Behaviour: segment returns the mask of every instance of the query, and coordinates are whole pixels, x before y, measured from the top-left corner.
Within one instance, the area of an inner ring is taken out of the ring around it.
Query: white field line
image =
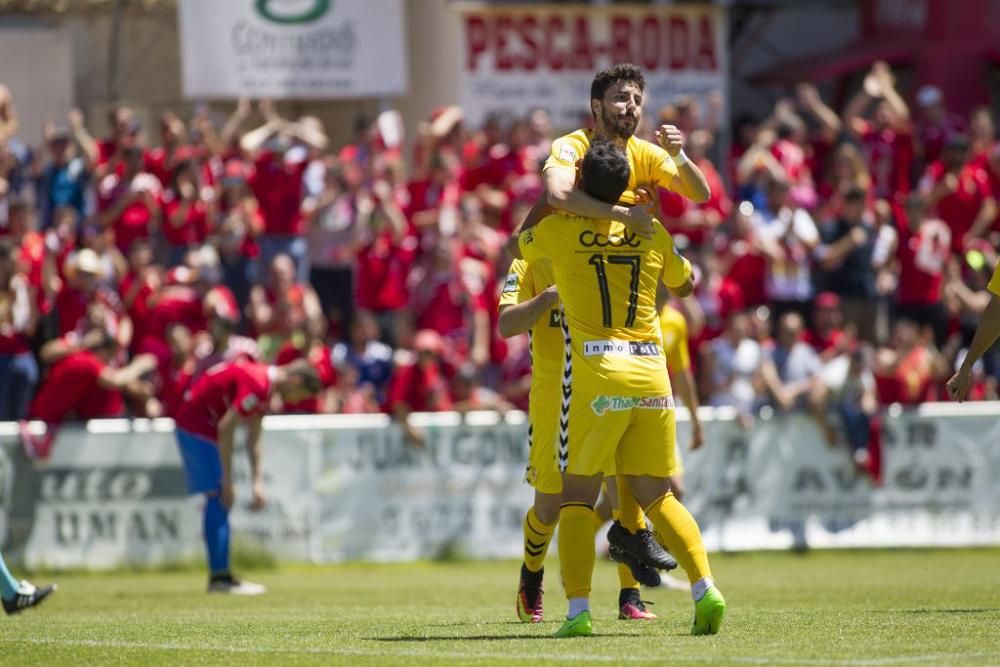
[[[171,651],[186,651],[260,655],[321,655],[364,656],[388,658],[397,657],[473,660],[503,660],[520,659],[536,661],[579,662],[649,662],[649,656],[613,656],[578,653],[548,653],[534,652],[519,654],[508,651],[500,652],[418,651],[410,649],[392,650],[356,648],[290,647],[250,647],[188,644],[169,642],[145,642],[114,640],[82,640],[26,637],[22,638],[4,638],[4,642],[54,646]],[[946,664],[957,659],[1000,658],[1000,652],[969,652],[965,653],[945,653],[865,659],[805,659],[756,656],[724,656],[716,655],[690,656],[674,656],[673,661],[682,662],[745,664],[760,665],[776,664],[801,665],[829,665],[837,667],[874,667],[929,662]]]

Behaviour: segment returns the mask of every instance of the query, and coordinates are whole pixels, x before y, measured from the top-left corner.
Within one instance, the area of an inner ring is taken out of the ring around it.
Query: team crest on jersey
[[[516,273],[511,273],[507,275],[502,292],[503,293],[512,293],[518,291],[518,277]]]
[[[576,151],[572,145],[568,144],[564,144],[560,149],[559,154],[559,159],[566,162],[575,163],[577,158]]]
[[[529,230],[521,233],[520,237],[522,238],[525,245],[533,243],[533,231]]]
[[[249,394],[243,398],[240,404],[241,410],[246,413],[249,413],[255,410],[258,406],[260,402],[257,396],[253,394]]]

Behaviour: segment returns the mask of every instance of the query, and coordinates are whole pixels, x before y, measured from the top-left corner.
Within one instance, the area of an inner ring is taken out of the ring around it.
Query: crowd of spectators
[[[541,170],[555,132],[544,109],[522,117],[491,117],[480,127],[468,127],[458,106],[442,107],[421,124],[411,152],[404,151],[401,118],[393,111],[358,119],[351,144],[332,146],[319,119],[308,116],[288,121],[267,101],[243,102],[224,120],[202,106],[187,120],[168,112],[150,129],[125,105],[110,111],[108,136],[93,138],[81,113],[73,110],[63,124],[48,121],[40,144],[20,134],[12,95],[0,88],[0,420],[42,419],[50,423],[99,417],[172,415],[190,381],[217,361],[245,356],[282,363],[308,357],[322,371],[324,394],[303,404],[273,407],[288,412],[387,412],[402,419],[411,411],[526,408],[530,366],[527,339],[504,340],[496,331],[498,286],[510,260],[502,253],[505,239],[543,193]],[[695,98],[681,97],[663,109],[648,109],[638,134],[648,140],[659,123],[675,124],[687,135],[687,153],[708,176],[713,196],[700,205],[661,190],[657,214],[697,268],[697,295],[680,305],[688,318],[701,396],[707,405],[732,406],[748,421],[762,408],[809,411],[832,444],[841,430],[862,459],[872,417],[887,404],[947,400],[943,387],[989,298],[985,289],[999,246],[1000,149],[989,109],[976,109],[967,120],[950,113],[939,89],[897,90],[891,69],[878,62],[840,113],[827,105],[813,84],[803,84],[765,119],[741,118],[735,124],[729,154],[719,154],[717,97],[703,110]],[[1000,359],[995,353],[977,367],[975,399],[996,399]]]

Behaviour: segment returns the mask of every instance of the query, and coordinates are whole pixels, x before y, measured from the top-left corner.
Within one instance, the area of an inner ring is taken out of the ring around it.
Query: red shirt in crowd
[[[727,220],[732,210],[732,202],[726,192],[725,186],[718,171],[706,159],[698,163],[709,185],[711,194],[708,201],[698,204],[672,191],[660,188],[659,192],[660,206],[665,228],[674,236],[680,235],[686,237],[692,245],[700,246],[710,239],[711,231],[704,225],[692,227],[681,222],[690,211],[700,210],[706,213],[712,212],[718,215],[721,220]]]
[[[886,128],[880,131],[867,123],[865,130],[861,136],[863,154],[871,172],[874,191],[878,197],[893,201],[896,194],[907,194],[910,189],[909,181],[911,164],[913,160],[913,149],[911,135],[907,132],[899,132],[891,128]]]
[[[466,339],[472,330],[472,318],[475,312],[489,312],[489,300],[482,285],[475,285],[473,278],[464,276],[459,266],[453,272],[432,274],[415,289],[414,301],[417,329],[430,329],[445,337],[453,339]]]
[[[124,404],[119,392],[99,386],[99,376],[108,365],[91,351],[81,350],[67,356],[53,365],[35,397],[29,412],[30,417],[53,424],[62,423],[67,417],[74,415],[80,419],[96,419],[122,416]]]
[[[949,139],[955,136],[964,134],[967,129],[967,125],[961,117],[954,114],[948,114],[938,122],[931,124],[921,124],[918,129],[918,134],[923,150],[923,164],[929,164],[939,159]]]
[[[819,354],[821,354],[840,345],[846,335],[844,331],[840,329],[834,329],[824,336],[810,329],[803,334],[803,341],[809,345]]]
[[[186,393],[190,386],[194,373],[194,363],[190,360],[186,360],[179,368],[171,361],[160,365],[160,386],[157,396],[163,407],[165,416],[175,418],[182,404]]]
[[[10,323],[2,323],[0,326],[0,355],[17,355],[27,353],[31,351],[31,347],[30,342],[24,333],[16,331]]]
[[[297,236],[305,233],[305,220],[301,213],[301,205],[303,197],[303,175],[309,163],[305,160],[291,164],[284,163],[282,157],[270,152],[264,152],[257,159],[254,172],[249,179],[249,184],[258,201],[264,222],[263,234]]]
[[[162,224],[164,237],[171,245],[184,246],[199,245],[205,242],[209,233],[207,216],[208,210],[206,203],[200,198],[196,199],[188,208],[187,213],[180,226],[175,226],[171,220],[183,203],[181,199],[173,191],[169,190],[164,193],[163,200],[163,213]]]
[[[947,262],[951,256],[951,231],[941,220],[925,220],[915,234],[905,227],[900,232],[900,238],[897,254],[900,263],[899,286],[897,298],[899,303],[909,305],[931,304],[940,303],[943,280]]]
[[[133,344],[141,343],[145,338],[149,328],[150,318],[149,314],[153,305],[157,287],[145,276],[140,276],[130,270],[122,279],[119,289],[127,312],[133,323]]]
[[[106,323],[112,328],[111,335],[116,335],[118,324],[126,313],[125,309],[117,293],[104,286],[98,286],[94,293],[86,294],[66,284],[56,297],[56,306],[58,314],[59,334],[61,336],[77,329],[86,318],[88,307],[93,303],[99,303],[103,305],[110,316],[110,321]]]
[[[146,152],[144,162],[144,170],[157,177],[164,189],[169,185],[174,167],[181,161],[196,158],[196,152],[193,146],[181,145],[174,148],[173,153],[168,156],[167,148],[162,146],[154,148]]]
[[[409,301],[410,294],[406,284],[408,275],[418,251],[418,242],[416,236],[408,236],[399,241],[394,240],[391,233],[385,232],[378,235],[371,243],[360,250],[357,257],[357,271],[356,296],[359,307],[375,312],[403,309]]]
[[[903,356],[891,374],[875,374],[876,386],[881,404],[899,403],[905,405],[915,405],[925,401],[932,380],[930,359],[928,350],[921,346],[917,346]]]
[[[338,377],[332,362],[332,350],[325,344],[312,347],[308,353],[308,359],[319,375],[324,390],[336,385]],[[303,414],[318,414],[322,412],[320,400],[321,396],[317,395],[295,403],[284,402],[284,412]],[[279,351],[274,362],[278,365],[284,365],[305,357],[302,350],[289,341]]]
[[[768,303],[766,292],[766,278],[768,267],[767,260],[763,254],[756,249],[751,241],[738,238],[731,238],[727,243],[717,245],[717,252],[726,256],[729,263],[729,268],[725,275],[727,282],[732,284],[740,293],[742,304],[746,307],[752,307]]]
[[[429,412],[446,411],[452,408],[452,400],[448,381],[438,363],[424,364],[415,363],[398,366],[395,370],[388,389],[387,408],[390,413],[397,404],[405,404],[412,412]]]
[[[177,412],[175,419],[176,427],[214,442],[218,441],[218,424],[231,407],[242,417],[262,415],[266,412],[272,384],[268,365],[244,361],[216,365],[195,381]]]
[[[412,225],[415,214],[427,211],[434,210],[444,207],[458,207],[461,196],[461,189],[457,180],[440,186],[429,180],[422,180],[418,181],[411,181],[408,185],[409,198],[407,207],[403,210]]]
[[[137,352],[154,354],[162,365],[170,360],[170,351],[166,332],[171,325],[178,324],[184,325],[193,335],[207,329],[207,320],[204,310],[204,303],[201,295],[193,289],[185,286],[171,286],[150,297],[142,325],[143,337],[138,343]]]
[[[29,283],[35,291],[36,301],[42,315],[50,313],[53,307],[53,303],[43,285],[43,267],[47,252],[44,235],[37,232],[28,232],[21,241],[18,260]],[[62,248],[56,257],[56,265],[58,269],[72,248]]]
[[[1000,173],[994,169],[989,160],[987,152],[983,152],[974,158],[970,163],[976,168],[982,169],[986,175],[989,186],[990,193],[993,198],[1000,202]],[[1000,231],[1000,212],[999,210],[992,227],[993,231]]]
[[[153,220],[153,211],[147,206],[144,195],[133,199],[113,222],[116,245],[123,253],[127,253],[133,242],[140,239],[148,239],[151,234],[151,224]],[[103,211],[113,206],[121,197],[130,196],[129,191],[132,184],[124,182],[118,174],[112,173],[102,179],[98,188],[98,209]],[[145,185],[150,186],[148,190],[158,206],[161,192],[158,182],[151,174],[139,174],[136,178],[146,181]]]
[[[937,203],[936,210],[939,217],[947,224],[951,231],[951,248],[954,253],[961,253],[964,248],[965,237],[971,229],[984,201],[991,196],[989,177],[985,170],[972,162],[963,166],[957,175],[957,187],[955,191],[942,197]],[[928,167],[921,187],[928,191],[945,179],[947,175],[945,164],[937,161]]]

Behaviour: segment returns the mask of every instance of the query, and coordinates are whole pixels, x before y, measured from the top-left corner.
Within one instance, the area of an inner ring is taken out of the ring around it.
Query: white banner
[[[241,96],[308,99],[389,96],[405,93],[407,86],[407,64],[402,0],[179,0],[178,7],[184,96],[191,98],[233,98]]]
[[[660,107],[680,93],[700,97],[703,111],[709,92],[721,92],[726,109],[728,58],[725,13],[719,8],[639,5],[585,6],[498,6],[470,5],[463,7],[463,53],[460,103],[475,126],[490,112],[523,114],[536,107],[550,110],[557,128],[577,128],[590,113],[589,100],[591,82],[596,72],[612,64],[630,62],[642,67],[646,81],[645,112],[652,119]]]
[[[399,561],[455,555],[476,558],[514,558],[522,552],[522,520],[533,493],[522,481],[527,453],[524,414],[471,413],[463,420],[458,414],[418,415],[429,438],[425,450],[410,448],[385,416],[272,417],[265,420],[264,471],[267,508],[258,514],[249,510],[249,469],[244,451],[235,452],[237,502],[232,518],[234,543],[290,560],[332,562],[348,560]],[[1000,411],[994,406],[924,406],[918,411],[885,419],[884,486],[857,472],[846,449],[825,446],[811,418],[798,416],[761,421],[747,430],[728,420],[707,420],[705,448],[684,454],[688,505],[700,523],[709,550],[865,547],[957,546],[1000,544]],[[153,565],[202,559],[200,498],[188,496],[169,420],[91,422],[88,429],[66,428],[60,434],[51,459],[41,464],[27,460],[16,441],[17,425],[0,423],[0,545],[8,558],[31,567],[113,567],[125,564]],[[679,420],[679,442],[686,447],[689,423]]]
[[[528,448],[524,415],[514,415],[506,422],[489,413],[472,417],[478,421],[462,424],[457,415],[436,415],[423,427],[427,434],[427,446],[419,451],[404,443],[400,431],[379,426],[368,428],[348,428],[324,433],[316,489],[318,507],[317,546],[313,559],[325,562],[352,559],[395,561],[440,557],[448,554],[477,558],[515,557],[522,552],[524,514],[534,498],[532,490],[523,482]]]
[[[845,448],[826,446],[810,417],[800,416],[764,421],[747,431],[732,423],[718,424],[708,430],[708,445],[688,464],[686,502],[700,522],[710,551],[800,548],[954,546],[1000,544],[1000,449],[994,444],[1000,436],[1000,412],[990,405],[986,415],[975,416],[976,406],[969,410],[946,406],[929,406],[885,420],[883,441],[884,485],[876,486],[867,475],[858,473]]]

